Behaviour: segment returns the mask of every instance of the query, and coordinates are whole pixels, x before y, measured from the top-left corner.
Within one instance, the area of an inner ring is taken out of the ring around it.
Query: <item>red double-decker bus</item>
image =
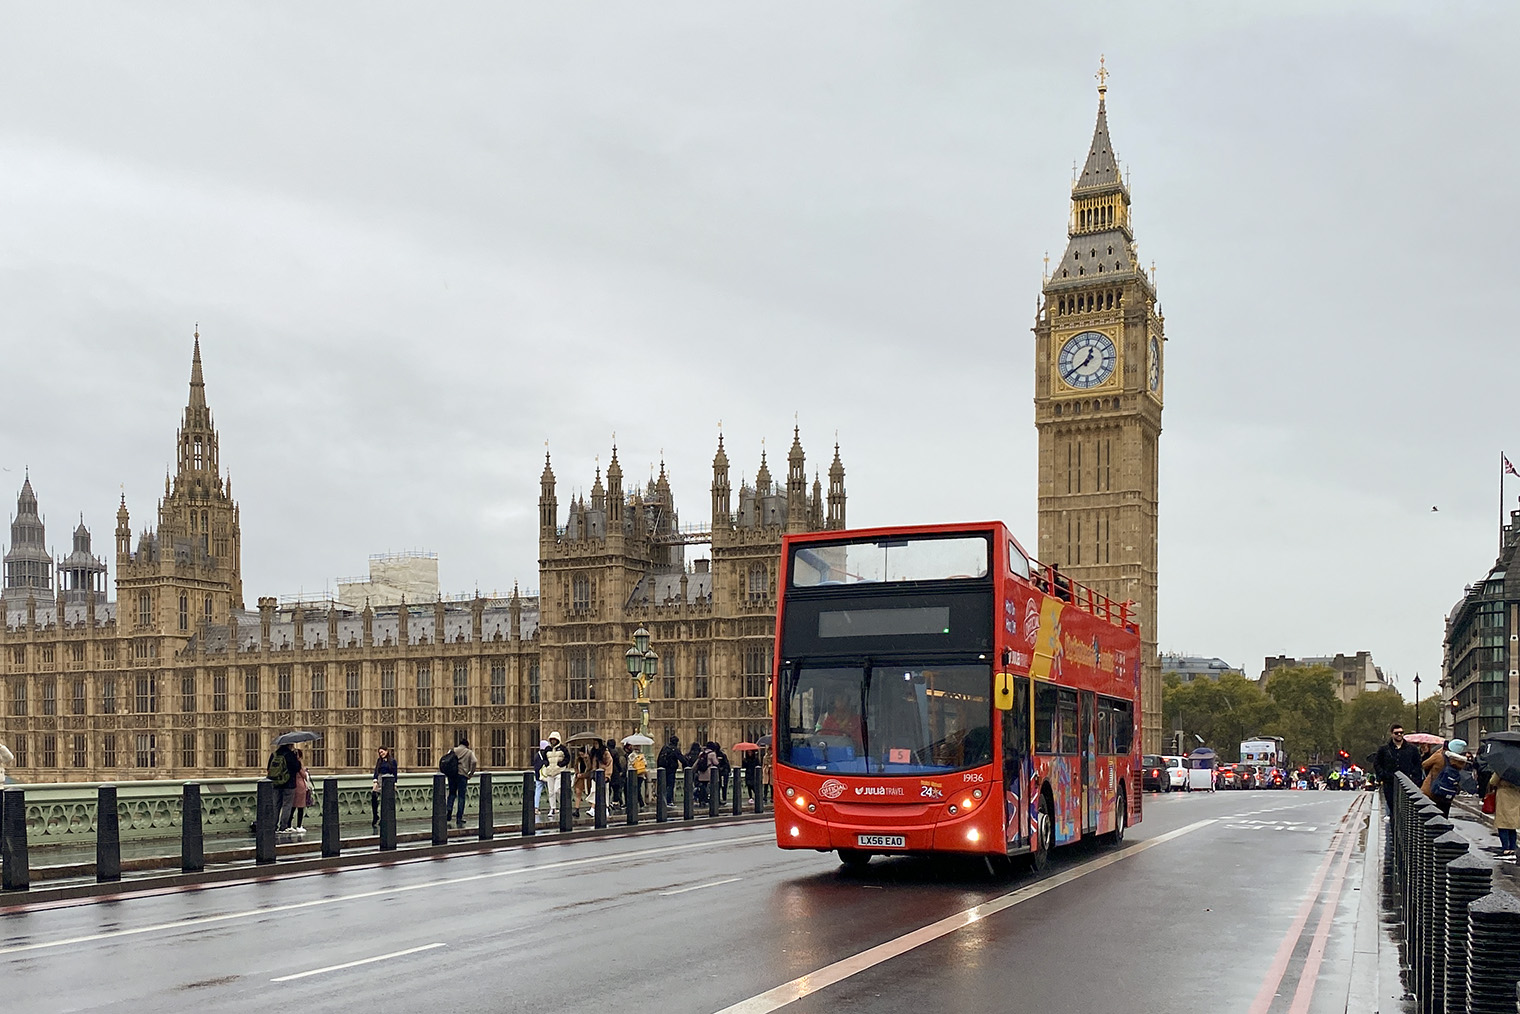
[[[1044,866],[1051,848],[1090,835],[1108,835],[1116,844],[1141,816],[1139,735],[1140,636],[1128,609],[1031,560],[1003,524],[992,522],[793,534],[784,538],[774,683],[775,819],[778,846],[836,852],[847,865],[863,864],[879,853],[967,853],[991,856],[1029,855],[1036,869]]]

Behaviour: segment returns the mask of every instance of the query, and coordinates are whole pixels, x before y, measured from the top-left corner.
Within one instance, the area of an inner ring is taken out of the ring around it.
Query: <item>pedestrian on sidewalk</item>
[[[741,764],[747,796],[752,801],[756,798],[759,788],[759,778],[760,760],[758,751],[744,751]]]
[[[646,783],[647,779],[647,761],[642,752],[641,748],[626,743],[624,747],[625,755],[624,759],[625,769],[634,771],[639,803],[643,806],[647,801]]]
[[[291,829],[299,833],[305,833],[304,822],[304,810],[311,805],[312,797],[310,777],[310,772],[304,761],[304,751],[297,747],[294,752],[301,765],[295,780],[295,790],[293,803],[294,811]]]
[[[1395,723],[1390,728],[1390,740],[1379,748],[1375,758],[1374,765],[1388,812],[1392,812],[1398,788],[1396,775],[1401,771],[1417,783],[1422,777],[1420,756],[1415,746],[1405,741],[1402,723]]]
[[[563,746],[559,732],[552,732],[549,737],[548,746],[545,751],[545,762],[541,772],[549,807],[549,816],[552,821],[558,816],[561,774],[570,769],[571,759],[569,751]]]
[[[373,770],[373,775],[371,799],[372,807],[372,828],[378,827],[380,816],[381,779],[387,775],[396,777],[398,773],[398,767],[397,762],[388,748],[381,746],[378,750],[376,763]]]
[[[1467,744],[1461,739],[1452,739],[1449,743],[1440,764],[1427,764],[1433,773],[1426,795],[1434,801],[1444,817],[1448,816],[1453,799],[1461,790],[1461,775],[1468,762],[1465,752]]]
[[[296,777],[301,769],[301,761],[289,743],[280,745],[270,757],[266,767],[266,774],[275,788],[277,815],[276,832],[288,831],[293,814],[296,785]]]
[[[657,758],[657,766],[666,772],[665,799],[667,805],[673,805],[674,787],[679,772],[684,763],[684,758],[680,748],[678,735],[671,734],[667,743],[661,750]]]
[[[1517,835],[1520,835],[1520,785],[1516,785],[1506,780],[1495,777],[1490,781],[1490,791],[1495,792],[1495,810],[1494,814],[1495,826],[1500,842],[1500,856],[1512,861],[1517,860]]]
[[[478,759],[471,749],[467,737],[461,736],[458,742],[449,753],[445,755],[440,764],[440,768],[446,776],[448,783],[448,793],[445,810],[446,815],[455,811],[455,803],[457,798],[456,827],[463,828],[466,803],[468,780],[478,769]]]
[[[626,760],[624,752],[615,740],[609,738],[605,743],[605,747],[612,764],[610,796],[611,806],[615,808],[621,808],[624,803],[626,776]]]
[[[699,750],[692,765],[697,779],[693,803],[699,805],[706,805],[716,772],[715,767],[711,759],[712,755],[708,751]]]
[[[541,805],[544,792],[543,769],[546,763],[545,756],[549,746],[549,740],[540,740],[537,748],[531,751],[531,762],[534,775],[534,810],[536,814]]]

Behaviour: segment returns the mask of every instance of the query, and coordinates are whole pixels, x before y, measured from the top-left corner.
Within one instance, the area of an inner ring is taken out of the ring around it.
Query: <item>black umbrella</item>
[[[770,735],[766,735],[759,738],[756,742],[762,748],[766,748],[770,746],[773,738]]]
[[[274,741],[276,746],[314,741],[322,739],[321,734],[315,732],[296,730],[282,735]]]
[[[1513,785],[1520,786],[1520,737],[1512,733],[1500,733],[1483,740],[1486,748],[1478,760],[1484,770],[1491,772],[1499,778]],[[1515,736],[1515,739],[1499,739],[1498,736]]]
[[[1487,735],[1482,738],[1482,742],[1494,742],[1520,745],[1520,731],[1502,731]]]

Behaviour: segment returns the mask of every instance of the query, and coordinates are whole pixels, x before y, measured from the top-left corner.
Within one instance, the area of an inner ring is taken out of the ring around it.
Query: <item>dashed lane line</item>
[[[724,885],[740,881],[742,877],[734,877],[708,883],[696,885],[660,892],[659,895],[663,897],[678,895],[702,889]]]
[[[325,973],[338,971],[448,946],[442,941],[429,944],[348,962],[279,977],[271,978],[271,982],[287,982]]]
[[[794,979],[777,987],[724,1008],[716,1014],[769,1014],[793,1002],[975,923],[1152,848],[1218,822],[1216,818],[1207,818],[1128,847],[1081,866],[967,909]]]

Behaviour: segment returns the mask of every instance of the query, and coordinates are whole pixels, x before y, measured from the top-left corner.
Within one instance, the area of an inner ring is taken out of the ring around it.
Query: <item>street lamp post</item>
[[[647,688],[656,671],[658,656],[650,647],[651,636],[646,628],[641,625],[634,633],[634,646],[625,653],[625,663],[628,674],[635,682],[635,698],[640,708],[640,733],[647,739],[649,735],[649,712]],[[649,748],[646,743],[639,748],[648,760]]]
[[[1421,680],[1417,671],[1413,679],[1413,683],[1415,692],[1414,715],[1414,723],[1417,733],[1420,729],[1419,716],[1420,692],[1420,686]]]

